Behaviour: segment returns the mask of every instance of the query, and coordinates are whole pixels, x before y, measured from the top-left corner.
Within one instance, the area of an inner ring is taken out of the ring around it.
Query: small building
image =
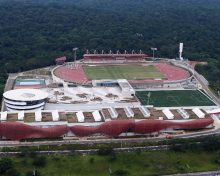
[[[95,122],[100,122],[102,119],[100,114],[98,110],[95,110],[97,111],[92,112]]]
[[[204,113],[198,108],[194,108],[192,111],[195,113],[198,118],[204,118],[205,117],[205,113]]]
[[[108,87],[114,87],[118,86],[118,81],[116,80],[106,79],[104,80],[92,80],[92,84],[93,86]]]
[[[175,118],[174,117],[174,116],[172,112],[167,108],[165,109],[162,110],[162,111],[167,118],[168,119],[170,120]]]
[[[145,118],[150,117],[151,113],[150,112],[147,108],[148,107],[142,106],[139,107],[139,108]]]
[[[65,63],[66,61],[66,56],[62,56],[64,57],[60,57],[55,59],[56,65],[61,65]]]
[[[80,111],[76,113],[77,119],[79,123],[81,123],[85,121],[85,117],[82,111]]]
[[[4,102],[6,106],[8,111],[21,111],[36,110],[40,110],[44,109],[45,104],[48,96],[48,93],[45,92],[37,89],[15,89],[17,90],[12,90],[8,91],[3,94],[4,100]]]
[[[178,109],[177,108],[177,112],[184,118],[182,119],[189,119],[190,116],[189,115],[186,110],[185,110],[182,108]]]

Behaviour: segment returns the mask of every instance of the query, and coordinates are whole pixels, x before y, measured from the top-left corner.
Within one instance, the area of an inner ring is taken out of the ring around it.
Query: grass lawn
[[[162,79],[166,77],[158,71],[154,66],[150,65],[151,66],[132,65],[109,65],[107,66],[83,66],[83,68],[89,80],[109,79],[126,79],[130,80],[135,79]]]
[[[140,176],[153,175],[180,173],[213,170],[219,169],[220,165],[215,162],[216,157],[219,157],[218,152],[191,152],[157,151],[148,151],[146,152],[122,153],[105,156],[95,155],[83,155],[61,156],[46,156],[46,160],[45,165],[40,167],[33,164],[34,157],[10,157],[13,161],[15,167],[21,175],[26,175],[35,168],[39,172],[41,176],[97,176],[121,175],[115,173],[124,173],[123,176],[131,176],[136,175]],[[114,174],[108,174],[110,170]]]
[[[137,91],[136,94],[137,98],[141,101],[141,104],[146,105],[148,105],[148,98],[149,92],[150,92],[149,104],[158,107],[169,107],[188,106],[210,106],[215,105],[210,99],[199,91],[195,90],[171,90],[169,91]]]

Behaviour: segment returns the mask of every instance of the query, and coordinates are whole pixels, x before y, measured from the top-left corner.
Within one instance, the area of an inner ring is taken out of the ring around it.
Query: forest
[[[220,0],[161,0],[159,1],[153,0],[75,0],[0,0],[0,85],[1,92],[7,77],[7,73],[11,73],[50,65],[54,64],[54,58],[65,55],[70,60],[73,58],[72,47],[79,47],[78,59],[82,58],[82,54],[88,49],[91,50],[125,50],[130,51],[134,49],[143,51],[150,56],[152,55],[150,48],[157,47],[156,57],[165,57],[174,58],[178,56],[178,42],[184,42],[184,57],[190,60],[209,61],[209,65],[203,66],[197,66],[197,70],[201,72],[210,82],[213,89],[220,89]]]

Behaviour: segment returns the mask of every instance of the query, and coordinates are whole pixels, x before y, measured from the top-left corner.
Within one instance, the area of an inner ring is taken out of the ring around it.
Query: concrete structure
[[[161,111],[165,114],[165,115],[167,118],[167,119],[171,120],[169,119],[174,119],[174,116],[171,111],[167,108]]]
[[[44,109],[45,103],[48,96],[48,94],[47,93],[40,90],[32,89],[15,89],[17,90],[12,90],[8,91],[3,94],[4,100],[4,102],[6,106],[8,111],[20,111],[35,110]]]
[[[140,106],[139,108],[145,118],[150,117],[150,111],[144,106]]]
[[[200,118],[204,118],[205,117],[205,113],[204,113],[198,108],[194,108],[192,111]]]
[[[122,95],[128,97],[133,97],[135,95],[135,91],[128,81],[125,79],[121,79],[117,80],[118,82],[118,84],[122,91]]]
[[[178,109],[177,108],[177,112],[185,119],[189,119],[189,114],[182,108]]]

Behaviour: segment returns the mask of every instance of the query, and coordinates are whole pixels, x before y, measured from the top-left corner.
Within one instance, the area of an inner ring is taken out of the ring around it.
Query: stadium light
[[[157,48],[155,48],[151,47],[151,49],[153,53],[153,61],[154,59],[154,52],[157,51]]]
[[[76,47],[72,49],[74,53],[74,65],[76,65],[76,51],[79,49]]]
[[[147,96],[148,98],[147,105],[149,105],[151,94],[151,92],[148,92]]]

